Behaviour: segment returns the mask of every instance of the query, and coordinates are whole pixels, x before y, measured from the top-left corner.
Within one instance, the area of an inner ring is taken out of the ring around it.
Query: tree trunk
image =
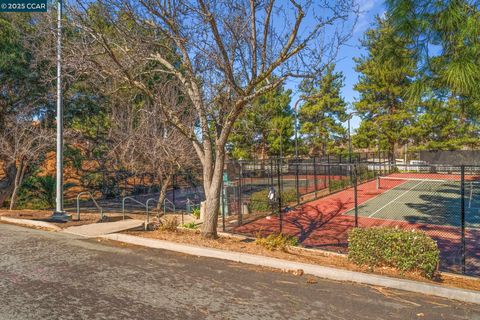
[[[224,147],[217,146],[215,158],[215,166],[207,166],[205,162],[203,167],[204,173],[204,186],[206,199],[205,203],[206,207],[202,230],[202,236],[209,238],[217,238],[217,232],[218,218],[220,206],[220,198],[223,175],[223,170],[225,159]],[[210,177],[210,179],[205,179],[205,177]]]
[[[159,216],[164,202],[166,197],[167,189],[170,184],[172,180],[173,175],[172,173],[168,173],[164,180],[163,178],[162,181],[157,205],[157,209],[159,213],[158,216]]]
[[[15,163],[13,162],[6,165],[4,165],[4,169],[5,175],[0,181],[0,207],[2,207],[3,206],[5,201],[11,196],[14,186],[14,181],[17,173],[17,169]]]
[[[15,176],[13,192],[12,193],[10,201],[9,210],[13,210],[16,203],[16,199],[17,197],[18,191],[23,181],[24,175],[26,169],[26,165],[23,160],[20,163],[19,167]]]

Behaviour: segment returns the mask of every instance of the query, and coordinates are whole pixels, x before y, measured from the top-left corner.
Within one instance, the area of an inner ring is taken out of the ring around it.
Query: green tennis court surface
[[[389,182],[387,179],[384,181],[380,180],[379,195],[372,198],[359,205],[358,210],[359,216],[379,219],[403,221],[411,223],[416,223],[440,225],[445,226],[460,226],[461,222],[461,185],[460,181],[447,181],[412,179],[397,180],[393,179]],[[480,184],[477,182],[467,182],[465,184],[465,222],[467,227],[474,228],[480,228]],[[355,209],[351,209],[346,214],[353,215]]]

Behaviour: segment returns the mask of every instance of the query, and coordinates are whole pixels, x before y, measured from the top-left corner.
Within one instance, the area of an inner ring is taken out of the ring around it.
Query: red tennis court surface
[[[348,231],[354,227],[355,220],[354,215],[344,214],[354,208],[354,196],[353,187],[302,205],[283,215],[283,225],[282,232],[297,237],[303,246],[320,248],[342,252],[346,252],[348,243]],[[461,264],[461,235],[459,227],[414,223],[405,221],[371,218],[359,216],[358,221],[359,227],[374,227],[379,226],[398,227],[404,229],[415,229],[423,231],[436,240],[441,252],[442,268],[458,272]],[[235,232],[252,235],[266,235],[280,231],[280,223],[278,217],[273,216],[269,218],[263,218],[235,228]],[[476,229],[466,229],[467,274],[480,274],[480,253],[476,245],[477,241],[480,237],[480,231]],[[376,180],[358,185],[358,201],[359,205],[385,192],[383,189],[377,191]],[[441,174],[421,174],[422,179],[444,179],[457,180],[457,176]],[[406,174],[399,173],[390,175],[391,177],[416,178],[420,174],[412,173]],[[404,182],[398,180],[398,185]]]

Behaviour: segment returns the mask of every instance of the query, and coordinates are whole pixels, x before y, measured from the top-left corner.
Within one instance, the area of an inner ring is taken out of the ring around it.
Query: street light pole
[[[348,128],[348,141],[349,159],[349,163],[353,162],[352,161],[352,149],[351,130],[351,126],[350,122],[351,120],[354,115],[358,115],[358,111],[354,111],[346,115],[349,117],[347,118]]]
[[[298,126],[297,128],[298,122],[298,103],[305,98],[301,97],[295,102],[294,109],[294,125],[295,143],[295,160],[297,163],[298,159]]]
[[[349,152],[349,163],[353,162],[352,161],[352,150],[351,135],[350,122],[351,118],[349,115],[348,122],[348,136]]]
[[[57,128],[56,137],[56,203],[55,210],[50,219],[56,221],[69,221],[72,217],[64,212],[63,201],[63,112],[62,89],[61,64],[61,58],[62,50],[61,46],[62,42],[62,11],[63,7],[62,0],[57,0],[57,106],[56,110],[57,114],[56,121],[56,130]]]

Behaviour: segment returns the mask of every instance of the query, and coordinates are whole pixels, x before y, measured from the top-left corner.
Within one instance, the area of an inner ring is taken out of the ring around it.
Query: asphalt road
[[[82,239],[70,235],[29,229],[0,223],[0,320],[56,319],[395,319],[480,319],[480,305],[473,305],[410,293],[367,286],[324,280],[307,276],[295,276],[291,274],[212,259],[194,257],[160,250],[124,246],[117,243]]]

